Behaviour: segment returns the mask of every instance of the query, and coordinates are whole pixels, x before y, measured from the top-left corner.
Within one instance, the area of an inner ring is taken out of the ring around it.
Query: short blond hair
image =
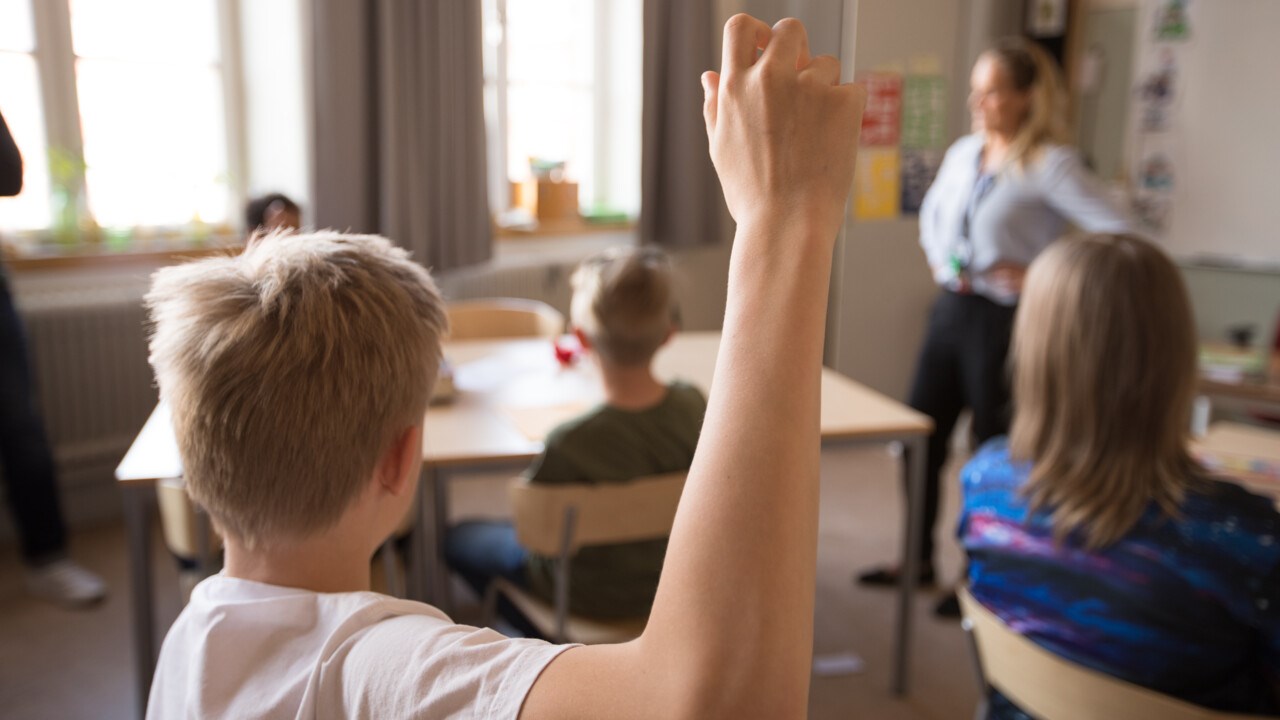
[[[1014,414],[1009,448],[1014,459],[1033,463],[1026,489],[1032,508],[1051,510],[1055,534],[1060,541],[1078,529],[1089,548],[1101,548],[1123,537],[1153,501],[1168,515],[1175,517],[1185,495],[1205,475],[1189,454],[1190,415],[1197,379],[1197,343],[1190,303],[1179,271],[1163,252],[1147,241],[1132,236],[1096,235],[1056,241],[1032,264],[1017,314],[1012,346]]]
[[[187,486],[193,498],[206,508],[221,529],[253,547],[304,537],[333,525],[365,486],[381,455],[399,432],[421,423],[441,359],[440,339],[448,327],[444,305],[428,272],[384,238],[327,231],[303,235],[273,234],[251,245],[240,256],[211,258],[157,271],[146,300],[152,326],[150,357],[162,398],[170,404]]]
[[[572,276],[571,323],[589,337],[597,353],[605,360],[620,365],[634,366],[648,363],[678,322],[678,312],[674,299],[671,264],[667,255],[659,249],[619,247],[603,251],[582,262]]]

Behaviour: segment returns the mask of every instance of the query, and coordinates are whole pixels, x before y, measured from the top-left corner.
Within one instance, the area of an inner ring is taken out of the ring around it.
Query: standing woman
[[[910,406],[932,417],[935,427],[927,452],[920,584],[934,583],[934,534],[940,499],[939,479],[957,417],[966,407],[972,411],[972,433],[978,444],[1007,432],[1010,412],[1006,362],[1012,324],[1027,266],[1072,223],[1088,232],[1130,233],[1129,218],[1108,199],[1099,182],[1083,166],[1075,150],[1067,146],[1066,97],[1056,63],[1041,47],[1018,37],[1003,41],[980,56],[973,69],[969,102],[975,132],[956,141],[947,153],[920,211],[920,240],[940,291],[931,312],[910,395]],[[860,574],[858,582],[869,585],[897,584],[897,568],[880,566]],[[959,616],[953,593],[942,600],[935,611],[940,615]]]

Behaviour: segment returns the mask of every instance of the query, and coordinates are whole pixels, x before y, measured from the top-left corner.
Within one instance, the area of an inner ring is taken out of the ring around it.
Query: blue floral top
[[[1056,547],[1046,511],[1030,515],[1021,489],[1031,471],[1028,464],[1011,462],[1005,439],[999,438],[987,443],[962,471],[963,509],[957,534],[968,555],[971,593],[1014,629],[1053,652],[1076,663],[1209,708],[1246,713],[1280,715],[1275,688],[1280,685],[1280,517],[1271,501],[1230,483],[1211,481],[1205,491],[1188,496],[1177,519],[1167,518],[1153,505],[1121,540],[1099,551],[1087,551],[1074,537]],[[992,697],[990,718],[1027,718],[1005,698]]]

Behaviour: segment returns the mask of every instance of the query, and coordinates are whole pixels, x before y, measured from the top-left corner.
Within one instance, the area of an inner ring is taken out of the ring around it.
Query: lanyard
[[[964,280],[963,276],[972,262],[974,253],[971,232],[973,219],[980,204],[989,195],[995,184],[996,174],[979,170],[962,219],[959,233],[953,246],[949,262],[958,280]]]

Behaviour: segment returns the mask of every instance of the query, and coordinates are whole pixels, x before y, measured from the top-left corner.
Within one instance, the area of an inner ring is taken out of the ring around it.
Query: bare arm
[[[820,372],[831,253],[850,185],[864,95],[860,87],[839,84],[839,64],[833,57],[810,58],[804,29],[797,20],[784,20],[773,28],[741,14],[726,24],[722,73],[703,75],[711,153],[738,227],[730,265],[728,302],[716,376],[697,452],[678,512],[652,613],[644,636],[629,644],[570,649],[550,664],[532,688],[521,714],[525,718],[614,717],[802,717],[806,713],[811,658],[817,536]]]

